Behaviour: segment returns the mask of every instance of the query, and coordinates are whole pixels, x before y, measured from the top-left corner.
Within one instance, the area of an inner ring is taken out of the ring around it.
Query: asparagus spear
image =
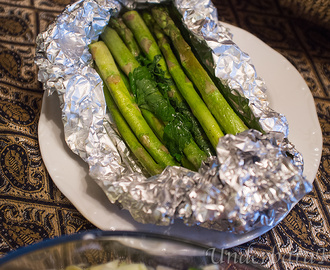
[[[130,29],[126,26],[122,19],[123,18],[116,18],[112,17],[109,22],[109,26],[116,30],[118,34],[124,42],[133,55],[134,57],[138,57],[141,53],[139,46],[136,42],[134,38],[133,34]]]
[[[191,48],[184,39],[165,8],[157,6],[152,8],[152,15],[157,23],[170,38],[179,55],[180,61],[190,80],[194,83],[212,114],[213,114],[223,130],[227,133],[236,134],[247,129],[247,128],[243,122],[233,110],[217,88],[212,80],[197,59],[191,50]]]
[[[97,67],[98,67],[101,76],[105,82],[111,94],[123,116],[138,139],[159,165],[163,166],[173,166],[178,164],[169,153],[167,148],[161,143],[145,121],[137,105],[133,101],[122,79],[110,52],[104,42],[100,41],[89,45],[90,50]]]
[[[105,28],[101,35],[100,36],[101,38],[105,43],[111,52],[112,55],[119,66],[124,73],[124,74],[128,76],[128,74],[132,72],[135,68],[139,67],[140,65],[139,63],[131,53],[127,53],[128,49],[125,45],[122,40],[116,32],[115,30],[109,27],[105,27]],[[116,45],[119,44],[119,46]],[[110,40],[113,39],[115,40]]]
[[[181,162],[183,167],[184,167],[190,170],[194,171],[198,171],[199,168],[197,168],[186,158],[188,157],[182,156]]]
[[[154,115],[151,111],[141,108],[140,109],[142,113],[142,114],[146,121],[152,129],[161,142],[164,143],[164,138],[163,140],[164,134],[164,130],[165,126],[163,122]],[[196,171],[199,170],[184,156],[182,156],[181,161],[183,167]],[[121,72],[121,76],[128,90],[129,88],[130,90],[130,85],[128,80],[124,73],[120,70]]]
[[[140,143],[121,114],[110,93],[107,87],[104,85],[104,94],[107,106],[114,120],[118,130],[124,140],[135,156],[146,170],[147,170],[150,175],[160,174],[163,170],[165,168],[156,163],[150,155]]]
[[[190,121],[179,112],[176,112],[167,100],[161,95],[156,86],[156,84],[153,80],[147,68],[140,67],[134,70],[133,75],[134,78],[133,83],[135,83],[137,99],[143,101],[138,104],[146,104],[155,114],[155,115],[165,123],[163,138],[171,153],[180,155],[181,150],[190,162],[197,168],[199,168],[203,160],[205,160],[207,156],[197,145],[193,139],[190,130]]]
[[[165,78],[169,79],[170,83],[170,91],[168,92],[168,96],[175,99],[178,104],[182,102],[183,100],[176,88],[169,73],[167,68],[166,63],[156,42],[152,34],[149,30],[147,26],[137,11],[133,10],[124,13],[122,17],[125,23],[129,28],[132,32],[138,43],[140,47],[150,61],[154,60],[155,56],[160,56],[159,59],[158,64],[165,73]]]
[[[150,111],[146,109],[140,108],[140,110],[144,118],[153,131],[160,141],[164,144],[163,138],[164,130],[164,123],[159,119]],[[121,69],[119,69],[120,74],[122,79],[124,82],[126,87],[133,96],[132,90],[131,92],[130,88],[130,84],[128,79]],[[133,99],[135,98],[133,97],[132,97]]]
[[[184,125],[184,121],[173,121],[178,119],[174,109],[169,103],[159,92],[154,83],[149,72],[146,68],[141,67],[120,38],[116,31],[107,26],[105,30],[100,37],[107,45],[117,62],[126,75],[131,75],[131,80],[134,78],[138,78],[135,83],[132,92],[136,94],[135,88],[142,90],[143,95],[137,95],[138,104],[147,104],[148,108],[161,120],[165,123],[165,135],[167,135],[165,141],[172,145],[174,144],[178,146],[178,150],[174,147],[170,146],[170,153],[181,151],[181,147],[189,161],[193,163],[195,167],[199,168],[203,160],[205,160],[207,156],[196,144],[189,136],[190,133]],[[175,124],[177,128],[173,128]],[[180,128],[177,126],[180,124]]]
[[[184,99],[178,90],[177,87],[173,81],[165,61],[161,53],[161,51],[154,38],[153,33],[153,26],[155,23],[150,13],[146,12],[143,13],[143,20],[137,11],[129,11],[124,14],[123,18],[125,22],[132,31],[135,37],[143,51],[151,62],[155,57],[159,57],[158,63],[161,69],[164,73],[164,77],[169,83],[170,91],[167,93],[170,99],[173,106],[178,110],[178,109],[186,115],[191,121],[193,126],[191,131],[198,146],[209,156],[213,155],[212,147],[209,142],[206,136],[198,122],[190,110]]]
[[[140,111],[141,109],[142,114],[146,121],[152,129],[158,138],[163,144],[164,142],[163,138],[164,134],[164,123],[159,119],[150,111],[146,109],[141,108]]]
[[[154,33],[158,40],[158,44],[162,52],[167,64],[169,71],[173,78],[179,90],[189,105],[193,113],[203,128],[214,148],[217,146],[219,139],[223,134],[217,122],[214,118],[201,98],[195,90],[193,85],[189,79],[186,76],[174,54],[168,41],[159,27],[155,26],[154,29]]]
[[[159,49],[155,40],[145,23],[137,11],[133,10],[124,13],[122,17],[125,23],[132,32],[137,42],[142,50],[150,61],[153,61],[154,57],[161,54],[160,49]],[[163,71],[167,70],[165,61],[162,57],[158,63],[162,68]],[[171,78],[168,73],[166,77]]]
[[[116,124],[119,132],[130,149],[150,175],[160,174],[164,168],[155,162],[149,154],[143,147],[139,142],[134,134],[121,114],[112,97],[106,85],[104,85],[104,94],[107,106],[110,112],[113,117]],[[158,134],[163,134],[163,123],[156,118],[152,113],[146,110],[141,110],[143,116],[149,125],[150,121],[157,128],[153,130],[156,135],[160,140],[163,143]],[[120,75],[128,91],[130,86],[127,78],[120,69],[119,71]],[[100,74],[99,68],[95,67],[98,73]],[[135,99],[131,96],[132,101]],[[129,96],[131,93],[129,90]],[[125,91],[125,89],[122,90]]]

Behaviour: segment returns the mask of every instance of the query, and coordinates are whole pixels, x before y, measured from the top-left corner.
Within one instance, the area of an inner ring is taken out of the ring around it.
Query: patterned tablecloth
[[[0,165],[0,256],[16,249],[45,239],[96,228],[84,218],[56,187],[47,172],[39,150],[37,131],[43,93],[42,87],[37,79],[37,69],[34,63],[35,41],[37,34],[45,29],[70,1],[66,0],[0,0]],[[284,56],[295,66],[307,83],[313,96],[323,134],[323,150],[321,162],[314,184],[313,191],[304,197],[281,223],[269,232],[248,243],[234,248],[229,251],[259,260],[263,266],[273,269],[323,269],[330,266],[330,129],[330,28],[329,1],[239,0],[220,0],[214,2],[218,9],[221,20],[245,29],[259,38]]]

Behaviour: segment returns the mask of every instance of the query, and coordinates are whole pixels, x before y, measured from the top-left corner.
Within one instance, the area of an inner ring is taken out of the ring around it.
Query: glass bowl
[[[128,270],[145,269],[165,270],[184,269],[195,270],[199,269],[203,270],[228,269],[264,269],[253,263],[247,264],[247,260],[236,255],[234,253],[226,254],[226,250],[219,250],[168,236],[148,233],[134,232],[104,231],[94,230],[58,237],[53,239],[45,240],[29,246],[21,248],[8,254],[0,260],[0,270],[78,270],[82,269],[99,270],[109,270],[124,269]]]

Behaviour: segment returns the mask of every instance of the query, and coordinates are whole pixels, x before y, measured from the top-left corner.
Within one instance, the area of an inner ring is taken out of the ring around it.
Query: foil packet
[[[196,225],[216,230],[238,233],[248,232],[262,226],[273,226],[280,221],[296,202],[311,190],[311,186],[303,175],[303,160],[301,155],[288,140],[288,124],[285,117],[271,109],[267,100],[265,82],[258,77],[249,55],[242,51],[232,40],[232,35],[218,20],[217,11],[211,1],[201,0],[149,1],[79,0],[66,8],[44,32],[38,35],[35,61],[39,69],[38,77],[48,95],[56,92],[60,100],[66,142],[72,151],[88,163],[90,175],[102,188],[112,203],[118,203],[130,212],[134,219],[142,223],[151,223],[157,225],[168,225],[179,219],[189,226]],[[170,4],[180,16],[181,25],[189,35],[193,46],[206,48],[207,57],[200,55],[200,59],[205,59],[204,65],[208,67],[220,81],[228,85],[233,99],[239,94],[246,99],[251,110],[265,133],[251,129],[236,135],[226,135],[220,139],[216,150],[217,154],[204,162],[197,173],[181,167],[168,167],[159,175],[149,178],[120,137],[111,118],[106,112],[102,81],[93,67],[93,62],[87,45],[96,40],[107,24],[111,16],[117,16],[124,7],[131,9],[162,3]]]

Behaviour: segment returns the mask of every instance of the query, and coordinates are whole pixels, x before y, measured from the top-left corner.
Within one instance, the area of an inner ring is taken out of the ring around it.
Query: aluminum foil
[[[123,6],[130,8],[164,1],[142,1],[80,0],[66,8],[50,26],[37,37],[37,49],[35,61],[39,68],[38,78],[49,95],[57,91],[61,105],[65,137],[68,146],[88,164],[90,174],[103,189],[111,202],[121,204],[138,222],[168,225],[181,218],[187,225],[198,225],[212,229],[241,233],[249,231],[261,226],[274,226],[302,196],[311,190],[311,186],[303,176],[303,161],[301,156],[287,139],[288,125],[284,116],[271,109],[267,101],[265,83],[258,77],[250,58],[236,46],[229,31],[218,22],[216,9],[209,0],[188,1],[178,0],[171,2],[182,15],[182,23],[197,40],[205,41],[212,51],[215,75],[232,88],[249,99],[249,104],[254,114],[260,118],[260,123],[266,134],[253,130],[249,130],[235,136],[227,135],[220,139],[217,149],[217,155],[208,159],[196,173],[181,167],[167,167],[160,175],[148,177],[121,139],[111,118],[106,112],[102,81],[93,68],[91,56],[88,50],[88,44],[97,39],[111,17],[117,15]]]

